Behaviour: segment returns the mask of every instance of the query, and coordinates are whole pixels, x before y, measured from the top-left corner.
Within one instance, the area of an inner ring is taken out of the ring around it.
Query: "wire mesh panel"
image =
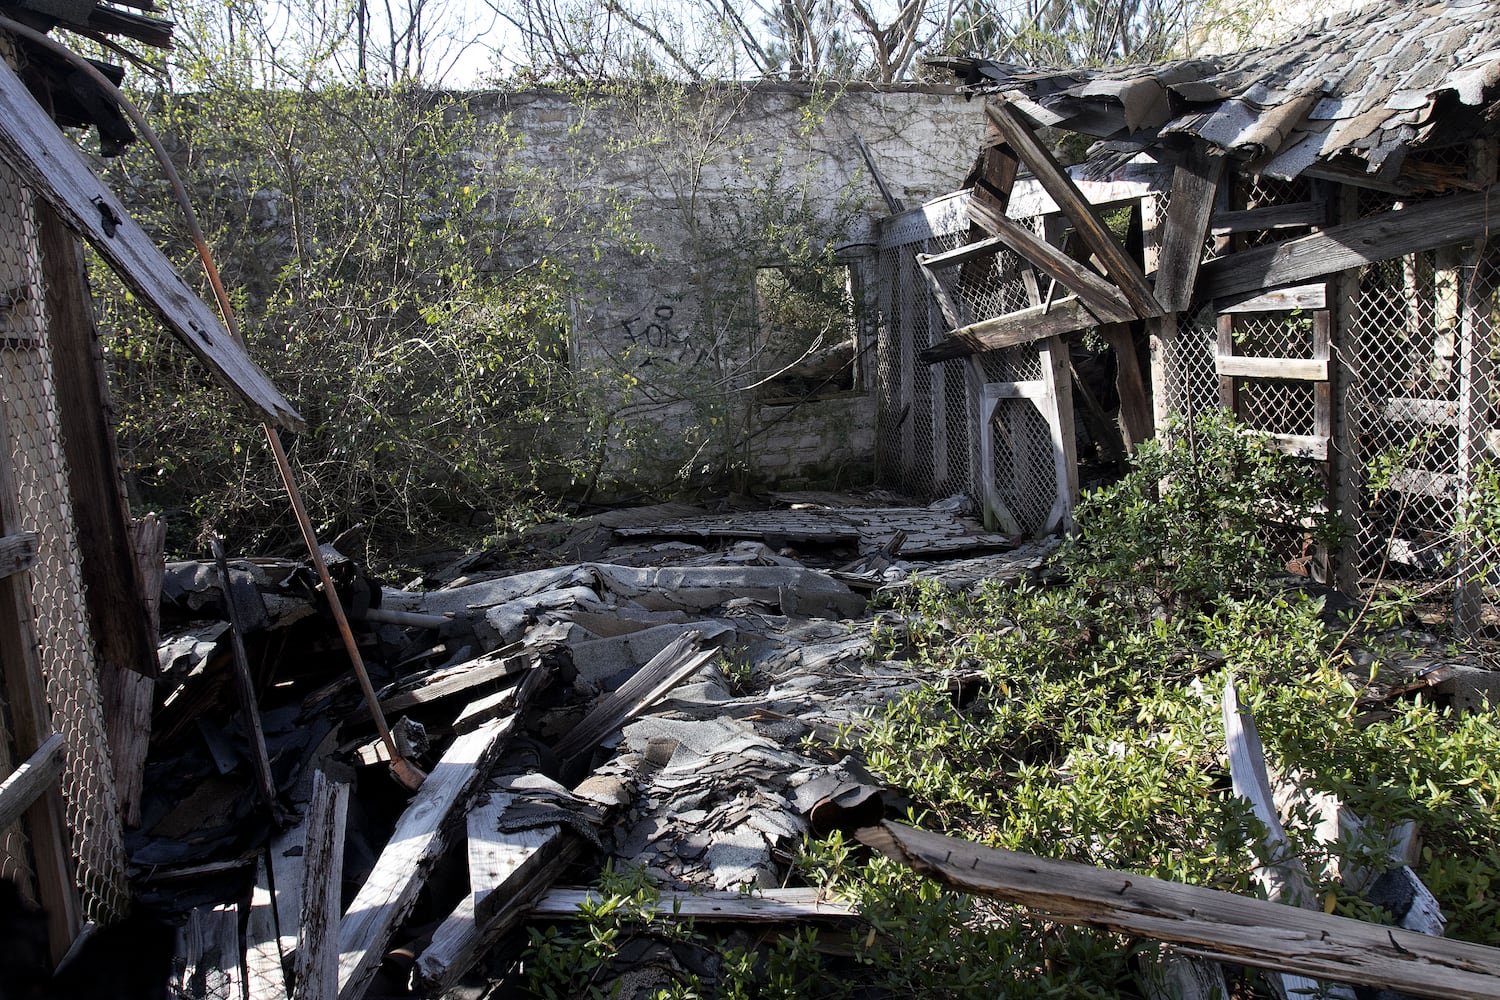
[[[1055,501],[1056,479],[1050,429],[1035,405],[1026,400],[1001,399],[982,434],[989,435],[994,462],[994,483],[978,482],[981,445],[971,430],[980,404],[973,391],[974,383],[1035,380],[1042,376],[1035,346],[979,354],[977,378],[967,357],[927,366],[916,356],[951,329],[916,255],[944,253],[968,242],[969,225],[966,196],[956,196],[925,211],[920,225],[889,227],[881,243],[877,391],[877,464],[880,483],[924,499],[962,494],[982,503],[986,493],[1007,505],[1022,530],[1035,532],[1044,525]],[[1006,249],[998,253],[932,272],[963,325],[1028,307],[1032,302],[1021,278],[1021,258]]]
[[[61,448],[56,396],[48,352],[44,289],[30,194],[7,168],[0,167],[0,294],[5,295],[0,342],[0,382],[11,440],[4,443],[9,452],[23,527],[37,534],[39,557],[29,576],[52,726],[65,737],[63,794],[86,917],[104,923],[122,914],[126,905],[125,856],[84,602],[67,475]]]
[[[1365,572],[1376,572],[1388,558],[1418,570],[1439,571],[1444,564],[1461,489],[1459,426],[1462,406],[1460,370],[1457,363],[1460,294],[1472,271],[1460,265],[1459,250],[1448,250],[1372,264],[1362,270],[1351,306],[1349,353],[1354,375],[1346,399],[1354,463],[1350,471],[1361,479],[1361,499],[1354,540],[1358,559]]]

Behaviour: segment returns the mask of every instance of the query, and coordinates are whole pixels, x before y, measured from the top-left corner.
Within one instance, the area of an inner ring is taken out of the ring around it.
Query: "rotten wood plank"
[[[30,757],[0,782],[0,831],[16,822],[47,789],[55,784],[62,770],[62,756],[64,737],[59,733],[52,733]]]
[[[243,726],[249,746],[257,791],[264,807],[277,821],[278,826],[284,825],[268,755],[254,682],[243,641],[244,629],[238,602],[234,600],[227,560],[220,539],[210,538],[210,549],[218,570],[218,577],[231,623],[230,634],[234,678],[243,717]]]
[[[1117,285],[1137,317],[1159,316],[1163,311],[1139,266],[1126,252],[1072,179],[1035,135],[1031,128],[1002,96],[992,99],[986,106],[986,115],[1004,136],[1007,143],[1030,169],[1047,192],[1058,204],[1089,251],[1098,258],[1105,272]]]
[[[119,198],[93,173],[81,152],[65,137],[8,65],[0,65],[0,157],[77,232],[99,252],[128,286],[157,312],[167,326],[216,376],[265,420],[294,430],[305,426],[299,414],[224,329],[217,316],[195,295],[186,281],[128,214]]]
[[[1118,288],[1074,259],[1062,248],[1046,241],[1027,228],[982,202],[975,201],[970,204],[970,217],[974,224],[999,239],[1035,267],[1058,281],[1089,307],[1103,321],[1118,321],[1133,318],[1132,306]]]
[[[182,970],[180,977],[174,984],[174,995],[192,1000],[243,1000],[244,986],[240,965],[239,919],[238,906],[234,904],[222,904],[211,908],[199,907],[192,911],[179,939],[179,947],[174,966]]]
[[[516,715],[484,725],[455,739],[402,815],[368,879],[345,912],[338,934],[339,970],[338,1000],[356,1000],[361,997],[378,967],[385,948],[400,919],[408,912],[442,850],[441,828],[450,813],[467,800],[518,726]]]
[[[1448,196],[1331,227],[1314,234],[1230,254],[1205,264],[1200,273],[1199,298],[1212,298],[1300,283],[1358,266],[1461,243],[1485,232],[1490,225],[1490,204],[1500,197],[1500,185],[1491,185],[1485,191]]]
[[[140,824],[144,773],[153,721],[155,679],[130,670],[117,670],[104,674],[101,681],[101,695],[105,708],[105,723],[111,749],[111,762],[123,826],[133,828]],[[164,569],[165,525],[151,513],[142,518],[133,520],[130,529],[131,545],[140,575],[147,635],[152,649],[157,648],[159,637],[159,609]]]
[[[858,831],[860,841],[932,878],[958,890],[1012,902],[1060,922],[1090,926],[1178,944],[1178,951],[1269,969],[1396,990],[1440,1000],[1500,1000],[1500,949],[1440,938],[1126,872],[987,847],[890,822]]]
[[[962,265],[971,261],[993,256],[1007,248],[1008,244],[997,236],[991,236],[936,254],[917,253],[916,258],[919,264],[931,271]]]
[[[1166,312],[1181,312],[1189,307],[1200,267],[1208,224],[1225,164],[1225,155],[1211,155],[1196,145],[1175,168],[1155,280],[1155,296]]]
[[[535,656],[523,650],[522,644],[515,643],[433,673],[405,689],[396,691],[380,699],[381,710],[388,715],[462,694],[473,694],[477,689],[500,684],[525,672],[536,664]]]
[[[304,886],[295,960],[295,1000],[334,1000],[338,996],[339,970],[338,942],[344,845],[350,788],[347,783],[332,781],[321,770],[314,774],[311,799],[308,807]]]
[[[1098,326],[1102,322],[1073,295],[1048,305],[1039,305],[982,321],[954,331],[942,340],[921,352],[918,359],[933,365],[950,359],[1023,344]]]
[[[246,925],[244,947],[247,1000],[286,1000],[289,996],[285,962],[280,947],[275,911],[275,892],[270,880],[270,870],[267,852],[263,850],[257,859],[255,884],[252,888]]]

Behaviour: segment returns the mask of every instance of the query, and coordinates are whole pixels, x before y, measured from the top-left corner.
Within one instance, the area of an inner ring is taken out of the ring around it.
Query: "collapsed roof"
[[[1500,85],[1500,5],[1492,0],[1395,0],[1313,25],[1292,41],[1231,54],[1109,68],[1033,69],[976,58],[951,58],[934,61],[952,70],[969,92],[1002,94],[1035,124],[1063,128],[1106,140],[1118,151],[1138,151],[1178,136],[1200,140],[1247,160],[1247,171],[1280,179],[1320,173],[1402,188],[1456,186],[1459,178],[1432,178],[1429,165],[1420,178],[1402,174],[1411,149],[1441,146],[1495,132]]]

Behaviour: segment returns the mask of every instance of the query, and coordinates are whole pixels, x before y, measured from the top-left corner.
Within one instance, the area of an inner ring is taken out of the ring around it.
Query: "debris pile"
[[[585,895],[560,883],[591,881],[603,862],[636,867],[701,918],[747,922],[848,918],[847,906],[785,884],[804,836],[877,822],[895,802],[856,763],[829,750],[838,728],[922,682],[908,664],[880,660],[876,629],[893,630],[867,607],[867,595],[924,573],[963,586],[981,577],[1018,578],[1037,574],[1053,542],[1025,543],[985,533],[949,503],[932,509],[802,504],[802,508],[717,515],[675,506],[601,516],[552,533],[549,556],[566,564],[508,572],[505,552],[478,553],[436,573],[447,585],[425,592],[384,587],[329,547],[325,553],[361,644],[399,755],[429,772],[414,798],[386,773],[391,755],[366,709],[308,566],[287,560],[230,560],[226,584],[213,561],[170,564],[163,583],[160,682],[138,826],[127,837],[139,898],[184,920],[175,986],[182,995],[208,996],[240,977],[239,950],[222,946],[230,927],[245,926],[243,986],[251,997],[438,994],[471,976],[502,975],[526,937],[515,930],[528,915],[573,913]],[[241,645],[252,697],[237,696],[235,644]]]

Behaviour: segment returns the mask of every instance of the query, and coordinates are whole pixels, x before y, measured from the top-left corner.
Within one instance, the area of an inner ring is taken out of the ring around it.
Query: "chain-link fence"
[[[998,501],[1014,519],[1014,528],[1031,533],[1044,526],[1057,498],[1052,436],[1047,421],[1030,400],[1000,397],[984,415],[974,390],[986,384],[1033,381],[1042,378],[1035,344],[928,365],[917,355],[951,330],[916,255],[944,253],[968,242],[967,195],[955,195],[924,210],[891,220],[883,233],[879,264],[879,297],[877,469],[882,484],[923,499],[965,494],[976,502]],[[963,325],[1031,306],[1030,294],[1021,276],[1021,258],[1007,250],[932,271]],[[994,469],[991,483],[980,481],[986,453]],[[989,441],[976,440],[971,428],[981,419]],[[1039,220],[1023,220],[1036,229]]]
[[[52,727],[64,737],[63,797],[86,917],[105,923],[123,913],[127,899],[123,842],[83,594],[80,566],[48,344],[45,288],[30,193],[6,166],[0,165],[0,381],[10,440],[3,443],[16,489],[22,527],[36,534],[39,555],[28,576]],[[29,867],[19,834],[6,834],[0,869],[20,871]],[[13,761],[17,758],[14,745],[6,747]],[[4,743],[12,743],[8,720]]]

